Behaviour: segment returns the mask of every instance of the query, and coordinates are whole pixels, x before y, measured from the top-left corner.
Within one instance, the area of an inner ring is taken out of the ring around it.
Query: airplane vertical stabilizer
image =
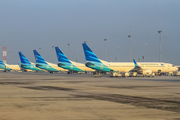
[[[0,60],[0,65],[5,65],[1,59]]]
[[[69,60],[58,47],[55,47],[56,52],[58,59],[59,62],[62,62],[71,63]]]
[[[33,50],[36,62],[38,63],[42,63],[47,64],[45,60],[44,60],[42,56],[41,58],[41,55],[35,50]]]
[[[20,56],[21,63],[27,64],[31,64],[27,58],[21,53],[23,52],[19,52],[19,58]]]
[[[101,62],[92,51],[88,46],[86,43],[83,43],[82,45],[83,47],[86,60],[87,61],[89,61],[101,63]]]

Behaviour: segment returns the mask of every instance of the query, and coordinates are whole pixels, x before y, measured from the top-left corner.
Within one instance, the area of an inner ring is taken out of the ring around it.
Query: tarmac
[[[94,77],[90,74],[86,74],[68,75],[64,73],[57,73],[53,74],[45,73],[8,73],[0,72],[0,120],[120,120],[118,119],[125,120],[180,120],[180,77],[174,76],[156,76],[152,78],[147,77],[123,78],[111,78],[107,76],[98,77]]]

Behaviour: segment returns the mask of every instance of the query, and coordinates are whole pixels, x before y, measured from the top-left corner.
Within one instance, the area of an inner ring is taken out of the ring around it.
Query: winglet
[[[63,53],[59,48],[60,47],[55,47],[56,52],[57,56],[59,62],[64,62],[71,63],[69,60]]]
[[[44,60],[42,56],[41,58],[41,55],[35,50],[33,50],[36,62],[38,63],[42,63],[47,64],[45,60]]]
[[[133,59],[135,66],[138,66],[135,60],[136,59]]]
[[[101,63],[101,62],[92,51],[88,46],[86,43],[82,43],[82,45],[83,47],[86,60],[87,61],[91,61]]]
[[[27,58],[21,53],[23,52],[19,52],[19,58],[20,56],[21,63],[27,64],[31,64]]]

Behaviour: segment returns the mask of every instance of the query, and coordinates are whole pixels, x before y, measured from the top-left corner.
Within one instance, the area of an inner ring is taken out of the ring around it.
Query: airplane
[[[28,70],[39,71],[44,71],[41,69],[36,67],[35,64],[36,63],[31,63],[23,54],[22,52],[19,52],[19,56],[21,61],[21,66],[20,64],[21,69],[23,72]]]
[[[134,63],[132,62],[109,62],[101,60],[98,58],[96,56],[88,46],[86,43],[83,43],[82,45],[83,47],[86,60],[86,66],[96,70],[96,75],[102,76],[102,72],[108,72],[112,73],[109,75],[113,76],[117,76],[122,74],[120,73],[125,73],[125,76],[129,76],[129,72],[140,72],[140,69],[137,70],[134,69]],[[177,68],[172,66],[174,65],[173,64],[160,62],[139,62],[138,64],[142,69],[144,75],[145,75],[151,71],[153,73],[170,73],[177,70]],[[136,63],[135,65],[136,69],[138,68]]]
[[[68,71],[57,66],[57,64],[50,63],[44,60],[42,56],[35,50],[33,50],[36,62],[36,67],[46,70],[50,73],[59,72],[63,72]]]
[[[5,64],[0,58],[0,69],[3,69],[5,73],[6,72],[12,70],[18,71],[21,70],[19,66],[20,65],[13,65]]]
[[[65,55],[66,54],[62,54],[64,53],[58,48],[60,47],[55,47],[56,52],[59,63],[58,64],[59,67],[69,70],[68,74],[71,74],[81,72],[85,72],[85,73],[89,72],[93,72],[96,71],[90,68],[85,66],[85,64],[74,62],[69,60]]]

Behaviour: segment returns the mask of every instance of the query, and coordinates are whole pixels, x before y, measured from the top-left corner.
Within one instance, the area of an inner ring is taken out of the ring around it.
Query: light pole
[[[159,35],[160,33],[159,44],[159,62],[161,62],[161,32],[163,31],[159,30],[158,31]]]
[[[53,52],[54,46],[52,46],[52,50],[53,60],[53,64],[54,62],[54,56]]]
[[[131,38],[130,40],[131,36],[132,35],[128,35],[129,39],[129,62],[130,62],[131,50]]]
[[[117,58],[118,60],[119,50],[119,45],[117,48]]]
[[[70,46],[69,48],[70,44],[68,42],[67,46],[68,44],[68,57],[70,60]]]
[[[9,62],[11,65],[11,59],[10,56],[11,58],[10,54],[11,52],[9,50]]]
[[[107,39],[104,39],[105,43],[105,62],[106,60],[106,43]]]
[[[78,56],[79,58],[78,53],[79,49],[78,51],[77,49],[77,56],[76,63],[78,60]]]
[[[146,59],[145,59],[147,62],[147,44],[145,44],[146,51],[145,56]]]

